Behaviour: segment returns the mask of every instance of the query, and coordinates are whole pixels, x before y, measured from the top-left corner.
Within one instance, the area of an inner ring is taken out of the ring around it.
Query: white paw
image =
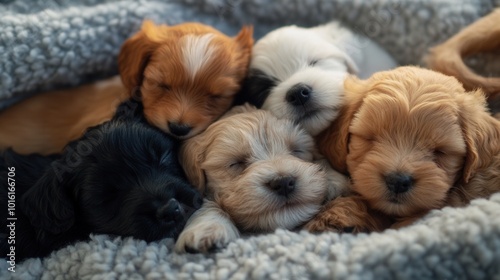
[[[238,236],[232,233],[231,230],[227,230],[222,224],[212,224],[206,223],[200,226],[200,224],[182,232],[177,241],[174,249],[178,252],[207,252],[216,249],[223,248],[230,242],[236,239]]]
[[[223,248],[230,242],[237,239],[239,236],[239,232],[226,213],[221,210],[216,203],[207,200],[202,207],[202,208],[195,212],[188,222],[185,228],[181,233],[175,245],[175,251],[181,253],[188,251],[191,252],[207,252],[213,249]]]

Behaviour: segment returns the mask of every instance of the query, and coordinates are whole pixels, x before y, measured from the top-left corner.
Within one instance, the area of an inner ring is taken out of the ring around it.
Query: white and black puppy
[[[336,118],[343,99],[343,83],[346,76],[352,74],[365,78],[378,71],[394,68],[397,64],[382,48],[368,38],[354,33],[337,22],[327,24],[311,28],[305,28],[294,26],[288,26],[277,29],[267,34],[256,43],[253,49],[249,75],[241,91],[238,96],[235,104],[242,104],[248,102],[262,109],[269,110],[279,118],[289,118],[302,125],[313,137],[326,128],[331,121]]]

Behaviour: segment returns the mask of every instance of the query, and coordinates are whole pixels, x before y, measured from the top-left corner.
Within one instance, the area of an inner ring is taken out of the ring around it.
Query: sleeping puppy
[[[0,215],[2,221],[15,224],[15,244],[7,241],[12,234],[5,225],[0,230],[0,254],[5,257],[9,252],[15,251],[15,261],[33,257],[44,257],[53,251],[79,240],[88,239],[90,233],[129,236],[147,241],[177,237],[191,213],[201,206],[202,200],[200,195],[187,181],[177,158],[176,142],[157,129],[149,125],[141,116],[141,103],[129,101],[119,107],[116,115],[111,121],[89,129],[82,138],[68,145],[61,156],[44,157],[37,155],[21,156],[9,150],[5,152],[1,164],[0,178],[2,183],[0,190],[0,206],[3,210]],[[7,216],[7,208],[12,208],[14,215]],[[12,186],[7,186],[7,181],[14,182]],[[15,196],[8,197],[9,192]]]
[[[313,136],[324,130],[338,114],[339,109],[342,104],[344,95],[343,82],[347,75],[355,74],[361,77],[367,77],[377,71],[390,69],[396,66],[395,61],[383,50],[368,38],[353,33],[336,22],[311,28],[303,28],[295,26],[282,27],[271,32],[259,40],[254,46],[250,66],[249,75],[236,99],[235,104],[242,104],[248,102],[260,108],[270,111],[280,118],[287,118],[302,125]]]
[[[302,224],[314,216],[330,193],[338,192],[346,185],[342,177],[335,181],[329,181],[322,165],[313,163],[314,145],[312,137],[299,127],[288,120],[277,118],[269,112],[248,105],[235,107],[201,134],[185,141],[180,150],[181,163],[191,183],[206,195],[206,200],[201,209],[195,212],[176,242],[177,252],[192,251],[205,252],[213,248],[220,248],[239,237],[240,232],[269,232],[278,228],[293,229]]]
[[[253,43],[252,27],[245,27],[233,38],[228,36],[209,26],[198,23],[184,23],[172,26],[156,25],[150,21],[145,21],[140,31],[124,42],[119,54],[119,71],[123,84],[117,78],[73,89],[57,91],[41,94],[15,105],[0,113],[0,130],[2,134],[0,141],[0,151],[11,147],[15,151],[23,154],[34,153],[48,154],[61,152],[64,146],[71,141],[79,138],[88,127],[102,123],[112,117],[119,103],[132,96],[136,97],[140,96],[144,105],[144,113],[148,122],[176,138],[185,139],[198,134],[230,108],[234,95],[240,90],[240,84],[246,75]]]
[[[399,227],[410,224],[432,210],[448,206],[462,206],[477,198],[485,198],[500,190],[500,122],[489,114],[484,96],[481,90],[467,92],[456,79],[434,71],[413,67],[402,67],[389,71],[379,72],[367,80],[359,80],[353,77],[345,81],[346,103],[341,114],[321,136],[318,147],[337,170],[347,171],[350,176],[354,195],[335,199],[305,227],[311,231],[338,230],[352,226],[355,232],[381,230],[390,227]]]

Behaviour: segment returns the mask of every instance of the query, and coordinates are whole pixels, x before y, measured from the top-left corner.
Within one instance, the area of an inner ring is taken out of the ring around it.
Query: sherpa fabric
[[[338,0],[327,1],[319,0],[278,0],[274,1],[254,0],[175,0],[167,1],[137,0],[0,0],[0,110],[23,98],[45,90],[78,85],[93,80],[110,76],[117,73],[117,55],[124,40],[138,30],[143,19],[148,18],[160,23],[176,24],[185,21],[200,21],[214,26],[227,34],[234,35],[243,24],[253,24],[256,29],[256,39],[277,26],[292,24],[311,26],[338,19],[358,32],[373,39],[386,49],[402,64],[420,64],[422,56],[429,47],[446,39],[462,28],[500,5],[500,0],[467,0],[463,1],[429,0],[398,1],[394,0],[364,1]],[[483,60],[479,68],[485,71],[496,67],[486,67]]]
[[[334,0],[275,0],[176,0],[168,1],[94,0],[0,0],[0,109],[30,95],[44,90],[77,85],[85,82],[117,74],[116,58],[120,47],[126,38],[138,30],[143,19],[148,18],[158,23],[174,24],[186,21],[200,21],[211,25],[232,36],[244,24],[254,24],[257,38],[276,27],[291,24],[310,26],[338,19],[356,31],[370,37],[386,49],[402,64],[419,64],[428,47],[440,43],[462,28],[500,5],[500,0],[472,0],[460,1],[438,0],[390,0],[368,1]],[[16,265],[16,273],[9,273],[6,261],[0,262],[0,279],[264,279],[423,279],[427,278],[448,279],[500,279],[500,193],[489,199],[479,199],[466,208],[447,208],[433,212],[417,224],[397,231],[390,230],[380,233],[354,235],[327,233],[316,235],[279,230],[271,234],[246,237],[234,242],[218,253],[180,255],[172,253],[173,241],[168,239],[148,244],[128,238],[124,239],[101,235],[92,236],[92,240],[64,248],[43,259],[30,259]],[[478,59],[475,65],[487,72],[500,65]]]
[[[92,236],[91,242],[79,243],[62,249],[43,260],[30,259],[17,266],[15,273],[8,272],[6,262],[0,262],[0,277],[16,279],[207,279],[400,279],[500,279],[500,193],[489,199],[478,199],[465,208],[446,208],[434,211],[417,224],[398,230],[386,230],[385,232],[360,235],[327,233],[316,235],[305,232],[296,233],[279,229],[272,234],[251,237],[234,242],[220,252],[207,255],[197,254],[180,255],[173,253],[173,241],[169,239],[149,244],[129,238],[113,238],[103,235]]]

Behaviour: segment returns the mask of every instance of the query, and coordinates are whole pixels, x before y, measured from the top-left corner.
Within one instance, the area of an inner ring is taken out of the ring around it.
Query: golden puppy
[[[353,195],[335,200],[325,207],[323,212],[305,226],[308,230],[317,231],[330,229],[335,230],[354,227],[354,231],[382,230],[392,225],[396,227],[408,224],[431,210],[447,206],[462,206],[479,197],[486,197],[500,190],[500,121],[489,115],[484,97],[481,91],[466,92],[456,79],[436,72],[415,67],[401,67],[391,71],[379,72],[364,82],[353,77],[345,81],[346,104],[340,116],[318,140],[319,148],[337,170],[346,170],[351,176]]]
[[[235,107],[222,118],[210,126],[202,133],[185,141],[180,150],[180,160],[190,182],[206,195],[207,199],[200,210],[195,212],[176,242],[176,250],[182,252],[186,250],[206,251],[214,247],[222,247],[239,236],[240,231],[251,232],[268,232],[278,228],[293,229],[312,218],[320,208],[324,201],[341,192],[346,183],[345,177],[337,173],[337,177],[329,177],[332,170],[326,171],[324,165],[313,163],[314,145],[313,138],[291,120],[278,118],[268,111],[258,110],[248,105]]]
[[[484,77],[477,74],[467,67],[463,60],[466,57],[478,53],[496,51],[500,51],[500,9],[495,9],[494,11],[468,26],[446,41],[430,49],[428,54],[425,59],[429,68],[455,77],[463,84],[466,89],[471,90],[478,88],[482,88],[489,98],[492,98],[500,93],[500,78],[496,77]]]
[[[0,113],[0,130],[2,134],[0,141],[0,150],[12,147],[16,152],[24,154],[35,153],[47,154],[60,152],[67,143],[80,137],[87,128],[110,119],[119,103],[130,96],[141,96],[146,117],[150,123],[178,138],[185,139],[199,133],[230,108],[234,94],[239,90],[240,84],[246,75],[253,43],[252,27],[244,27],[236,37],[232,38],[225,35],[209,26],[197,23],[185,23],[173,26],[156,25],[149,21],[145,21],[140,31],[124,43],[119,54],[119,69],[123,85],[117,78],[73,89],[56,91],[38,95],[22,102]]]

